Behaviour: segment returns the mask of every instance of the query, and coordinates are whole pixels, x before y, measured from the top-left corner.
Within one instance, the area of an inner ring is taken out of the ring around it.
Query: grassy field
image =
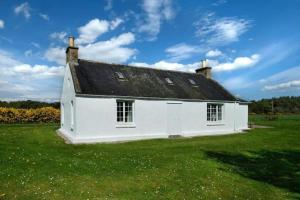
[[[251,116],[251,120],[259,124],[273,126],[274,128],[253,130],[248,133],[223,136],[190,138],[186,139],[164,139],[115,144],[77,145],[67,145],[55,133],[58,125],[0,125],[0,199],[115,199],[271,199],[300,199],[300,116],[290,115],[292,116],[282,116],[276,121],[266,121],[260,116]]]

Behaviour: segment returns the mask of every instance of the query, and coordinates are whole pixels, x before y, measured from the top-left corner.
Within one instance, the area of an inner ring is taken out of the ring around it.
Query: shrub
[[[60,110],[52,107],[48,107],[33,109],[26,109],[6,108],[0,107],[0,123],[32,123],[39,122],[37,123],[46,122],[46,123],[53,122],[59,122],[60,120]]]

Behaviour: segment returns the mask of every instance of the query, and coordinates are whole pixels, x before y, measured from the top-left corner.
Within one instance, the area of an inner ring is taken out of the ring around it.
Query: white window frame
[[[116,100],[116,119],[117,127],[135,127],[134,119],[135,117],[134,110],[135,112],[135,102],[132,100],[127,100],[120,99]],[[126,116],[126,112],[129,112],[127,111],[126,110],[126,103],[131,103],[131,121],[125,120],[128,119],[128,116]],[[120,111],[118,109],[118,104],[120,104],[122,105],[121,109],[122,117],[122,121],[118,121],[118,114]]]
[[[218,103],[207,103],[207,116],[206,121],[207,119],[208,124],[223,124],[224,120],[224,104]],[[213,116],[213,110],[215,110],[215,114]],[[221,115],[220,113],[221,110]]]

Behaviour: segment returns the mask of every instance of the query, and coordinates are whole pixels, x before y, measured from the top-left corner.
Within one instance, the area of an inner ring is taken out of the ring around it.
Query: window
[[[115,72],[118,78],[121,79],[125,79],[124,75],[120,72]]]
[[[70,109],[71,119],[71,123],[70,121],[71,125],[71,130],[73,128],[74,124],[74,108],[73,101],[71,101],[70,106],[71,111]]]
[[[168,78],[165,78],[165,80],[167,83],[172,85],[173,83],[173,82],[170,78],[166,77]]]
[[[117,101],[117,122],[120,123],[132,123],[133,121],[133,101]]]
[[[71,86],[71,82],[70,78],[67,79],[68,85],[69,89]]]
[[[61,103],[61,126],[65,125],[64,124],[64,105],[65,104]]]
[[[189,82],[193,85],[195,85],[196,84],[194,80],[193,79],[189,79]]]
[[[222,121],[223,115],[222,113],[223,109],[223,105],[221,104],[207,104],[207,121],[214,122],[218,121]]]

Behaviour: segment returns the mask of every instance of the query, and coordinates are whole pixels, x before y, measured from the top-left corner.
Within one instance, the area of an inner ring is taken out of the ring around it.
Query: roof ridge
[[[140,68],[161,71],[175,72],[178,73],[193,74],[203,76],[205,79],[206,77],[202,74],[200,74],[193,72],[180,71],[176,70],[160,69],[151,67],[139,66],[130,65],[114,63],[110,63],[98,61],[84,59],[80,59],[78,60],[82,60],[84,61],[96,63],[103,64],[115,65],[125,67],[123,66],[134,68]]]

